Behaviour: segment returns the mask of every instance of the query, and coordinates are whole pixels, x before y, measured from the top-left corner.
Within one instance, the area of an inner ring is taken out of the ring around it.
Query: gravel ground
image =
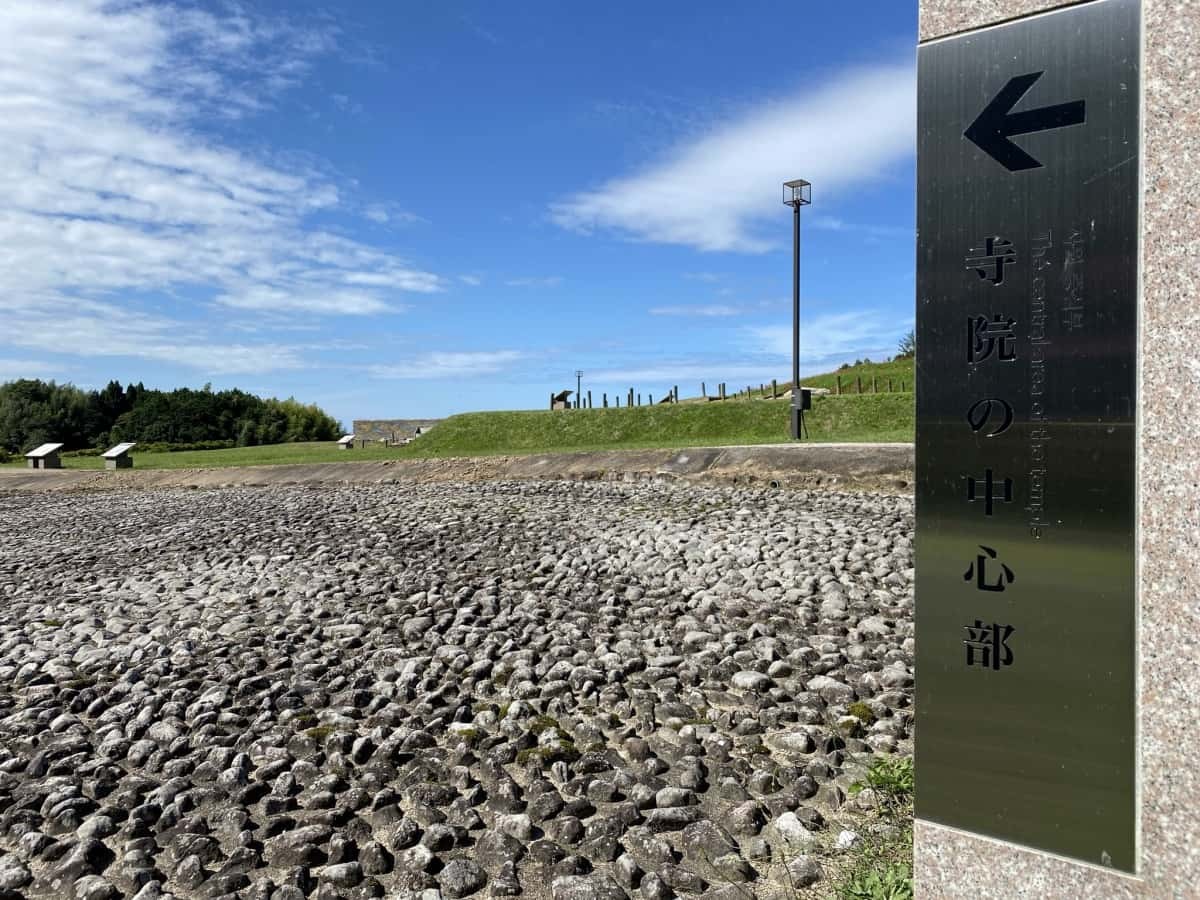
[[[185,897],[304,898],[522,896],[571,900],[695,895],[732,900],[827,891],[832,870],[865,829],[878,829],[865,798],[845,795],[873,753],[912,753],[912,503],[904,497],[649,484],[491,482],[0,495],[0,897]]]

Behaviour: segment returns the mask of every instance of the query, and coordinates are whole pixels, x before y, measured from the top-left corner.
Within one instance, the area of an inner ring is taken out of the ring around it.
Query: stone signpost
[[[917,816],[914,871],[920,897],[1200,897],[1200,773],[1184,735],[1196,729],[1200,684],[1200,569],[1200,449],[1195,359],[1200,310],[1193,270],[1200,259],[1200,74],[1200,4],[1154,0],[1101,0],[1072,4],[1021,0],[1003,7],[973,0],[921,0],[918,94],[917,453]]]

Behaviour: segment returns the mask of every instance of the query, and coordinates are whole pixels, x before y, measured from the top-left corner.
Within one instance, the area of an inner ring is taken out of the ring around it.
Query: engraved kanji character
[[[1013,634],[1015,629],[1010,625],[1002,625],[995,623],[987,625],[977,618],[973,625],[963,626],[968,636],[962,643],[966,646],[967,666],[977,665],[998,670],[1003,666],[1010,666],[1013,662],[1013,654],[1007,643],[1008,638]]]
[[[985,471],[985,475],[981,480],[971,476],[965,476],[967,484],[967,501],[972,502],[983,499],[985,515],[992,516],[995,501],[1012,502],[1013,498],[1013,482],[1011,478],[1004,478],[1001,482],[997,482],[992,471],[989,467]]]
[[[977,589],[985,591],[998,592],[1003,592],[1007,584],[1011,584],[1016,580],[1013,571],[1006,565],[1000,562],[1001,572],[994,583],[988,582],[985,574],[987,559],[997,560],[997,552],[992,548],[980,545],[980,549],[985,553],[978,554],[975,561],[964,574],[964,580],[969,581],[975,578]]]
[[[967,362],[973,364],[988,360],[994,353],[999,361],[1006,362],[1015,360],[1015,320],[996,314],[990,322],[986,316],[967,317]]]
[[[980,279],[990,281],[997,286],[1003,282],[1006,266],[1016,263],[1017,253],[1011,242],[998,236],[986,238],[982,248],[977,247],[970,250],[971,255],[966,258],[966,268],[976,271]]]

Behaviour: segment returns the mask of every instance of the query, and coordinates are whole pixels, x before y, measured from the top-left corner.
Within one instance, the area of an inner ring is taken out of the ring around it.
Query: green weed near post
[[[898,863],[894,863],[880,870],[873,870],[857,874],[840,889],[841,896],[847,900],[910,900],[914,897],[911,866]]]
[[[876,832],[865,832],[853,863],[837,886],[838,897],[844,900],[913,900],[912,861],[912,828],[914,781],[912,758],[880,757],[872,763],[863,780],[851,786],[850,792],[853,796],[870,789],[877,802],[882,827]]]

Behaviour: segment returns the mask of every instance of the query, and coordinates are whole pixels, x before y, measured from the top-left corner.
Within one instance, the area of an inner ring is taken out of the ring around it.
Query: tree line
[[[141,383],[124,386],[112,380],[101,390],[86,391],[71,385],[28,379],[0,384],[0,448],[13,453],[27,452],[30,448],[49,441],[65,443],[67,451],[107,447],[122,441],[173,445],[224,442],[232,447],[300,441],[332,440],[340,435],[339,423],[314,404],[303,404],[293,399],[262,398],[237,389],[213,391],[209,384],[200,390],[182,388],[170,391],[147,389]]]

